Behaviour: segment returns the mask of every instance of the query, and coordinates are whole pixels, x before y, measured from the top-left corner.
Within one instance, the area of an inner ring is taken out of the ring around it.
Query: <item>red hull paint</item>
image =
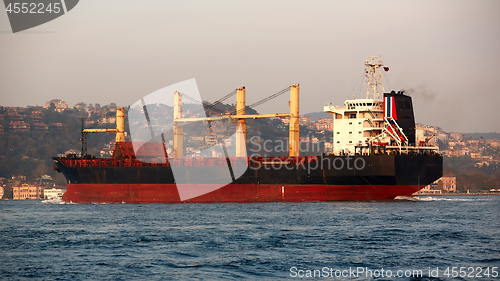
[[[395,185],[379,185],[375,186],[365,185],[268,185],[230,184],[216,190],[181,202],[177,189],[182,187],[175,184],[68,184],[66,193],[62,196],[65,202],[82,203],[199,203],[232,202],[244,203],[249,202],[292,202],[315,201],[349,201],[382,200],[393,199],[397,196],[409,196],[425,186]],[[193,188],[211,190],[209,185],[198,185]],[[191,191],[194,186],[189,186]]]

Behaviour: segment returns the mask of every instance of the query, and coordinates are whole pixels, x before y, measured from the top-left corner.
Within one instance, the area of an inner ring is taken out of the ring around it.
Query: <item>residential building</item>
[[[41,187],[40,185],[36,184],[30,184],[26,183],[19,185],[13,186],[13,199],[16,200],[35,200],[40,199],[42,194]]]
[[[43,123],[39,122],[40,123],[33,123],[32,127],[31,125],[31,130],[36,131],[47,131],[49,130],[49,126]]]
[[[24,115],[19,114],[16,112],[11,112],[7,113],[7,118],[11,121],[19,121],[24,120],[26,116]]]
[[[9,128],[11,131],[18,132],[26,132],[30,131],[31,124],[30,126],[30,124],[23,121],[11,121],[9,124]]]
[[[309,126],[311,123],[311,118],[312,117],[308,116],[302,115],[304,116],[300,116],[300,125]]]
[[[88,110],[88,115],[89,119],[92,115],[96,114],[95,115],[101,116],[103,115],[103,111],[101,109],[93,108],[94,109]]]
[[[456,177],[442,177],[429,185],[428,185],[422,189],[418,192],[414,193],[414,195],[430,194],[434,194],[451,193],[457,192],[456,187]]]
[[[449,133],[449,138],[457,141],[460,141],[464,139],[464,135],[463,133],[455,132],[451,132],[453,133]]]
[[[54,182],[51,176],[49,175],[43,175],[39,178],[35,180],[43,187],[52,187],[54,186]]]
[[[419,191],[413,194],[414,195],[434,194],[441,194],[442,192],[441,190],[437,189],[434,188],[431,183],[431,185],[428,185]]]
[[[116,122],[116,117],[104,117],[98,120],[100,121],[97,121],[101,124],[115,124]]]
[[[12,178],[7,180],[7,184],[11,186],[18,185],[19,185],[25,182],[26,180],[26,176],[20,175],[16,175],[18,176],[12,176]]]
[[[212,132],[217,133],[227,132],[228,130],[227,122],[212,122],[211,127]]]
[[[437,134],[440,129],[438,127],[432,126],[425,126],[425,132],[429,134],[430,135]]]
[[[481,153],[478,151],[473,151],[469,153],[469,156],[472,158],[477,159],[481,158]]]
[[[333,119],[332,117],[326,117],[322,118],[318,118],[318,121],[316,122],[321,123],[332,123]]]
[[[60,189],[53,188],[51,189],[44,189],[43,192],[43,198],[45,199],[49,199],[62,198],[62,190]]]
[[[64,126],[64,124],[60,123],[53,123],[53,124],[56,128],[57,130],[61,130],[61,132]]]
[[[450,193],[451,192],[456,192],[456,177],[443,177],[440,179],[443,185],[442,184],[442,189]]]
[[[28,106],[29,109],[31,109],[31,113],[34,115],[42,115],[44,113],[45,109],[43,107],[36,105],[38,106]]]
[[[323,123],[315,122],[313,125],[313,127],[317,130],[326,130],[333,131],[333,122],[327,123]]]
[[[31,115],[30,116],[31,120],[34,122],[42,122],[42,116],[33,114]]]
[[[447,141],[449,137],[448,134],[444,133],[439,133],[438,132],[437,137],[440,141]]]
[[[493,140],[491,141],[490,142],[490,146],[496,148],[500,147],[500,141],[498,140]]]

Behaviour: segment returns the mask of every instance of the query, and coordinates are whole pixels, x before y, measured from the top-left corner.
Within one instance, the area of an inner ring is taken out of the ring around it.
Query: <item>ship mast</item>
[[[379,56],[368,56],[369,60],[365,60],[365,66],[367,81],[367,90],[366,99],[379,99],[381,93],[384,94],[384,88],[381,73],[381,67],[383,67],[383,64]],[[387,71],[389,67],[384,67],[384,70]],[[375,59],[376,58],[379,60],[375,61]]]

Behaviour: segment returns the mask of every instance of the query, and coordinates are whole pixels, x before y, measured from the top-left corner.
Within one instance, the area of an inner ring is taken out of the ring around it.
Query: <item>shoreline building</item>
[[[36,200],[41,199],[41,193],[42,195],[41,187],[40,185],[34,184],[30,184],[24,183],[24,184],[13,186],[13,200]]]
[[[419,191],[413,194],[416,195],[440,194],[454,193],[457,193],[456,186],[456,177],[441,177],[441,178],[432,183],[433,184],[428,185]]]
[[[62,189],[51,188],[53,189],[44,189],[43,192],[43,198],[45,199],[49,199],[62,198],[63,193],[62,190]]]

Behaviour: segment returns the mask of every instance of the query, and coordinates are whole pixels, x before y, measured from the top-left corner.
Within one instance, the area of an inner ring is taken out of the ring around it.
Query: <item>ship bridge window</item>
[[[350,119],[355,119],[356,118],[356,114],[354,113],[355,114],[350,114]]]
[[[349,122],[349,125],[352,125],[352,122]]]
[[[368,106],[372,106],[372,103],[367,103]]]
[[[366,103],[363,103],[363,106],[366,106]]]

